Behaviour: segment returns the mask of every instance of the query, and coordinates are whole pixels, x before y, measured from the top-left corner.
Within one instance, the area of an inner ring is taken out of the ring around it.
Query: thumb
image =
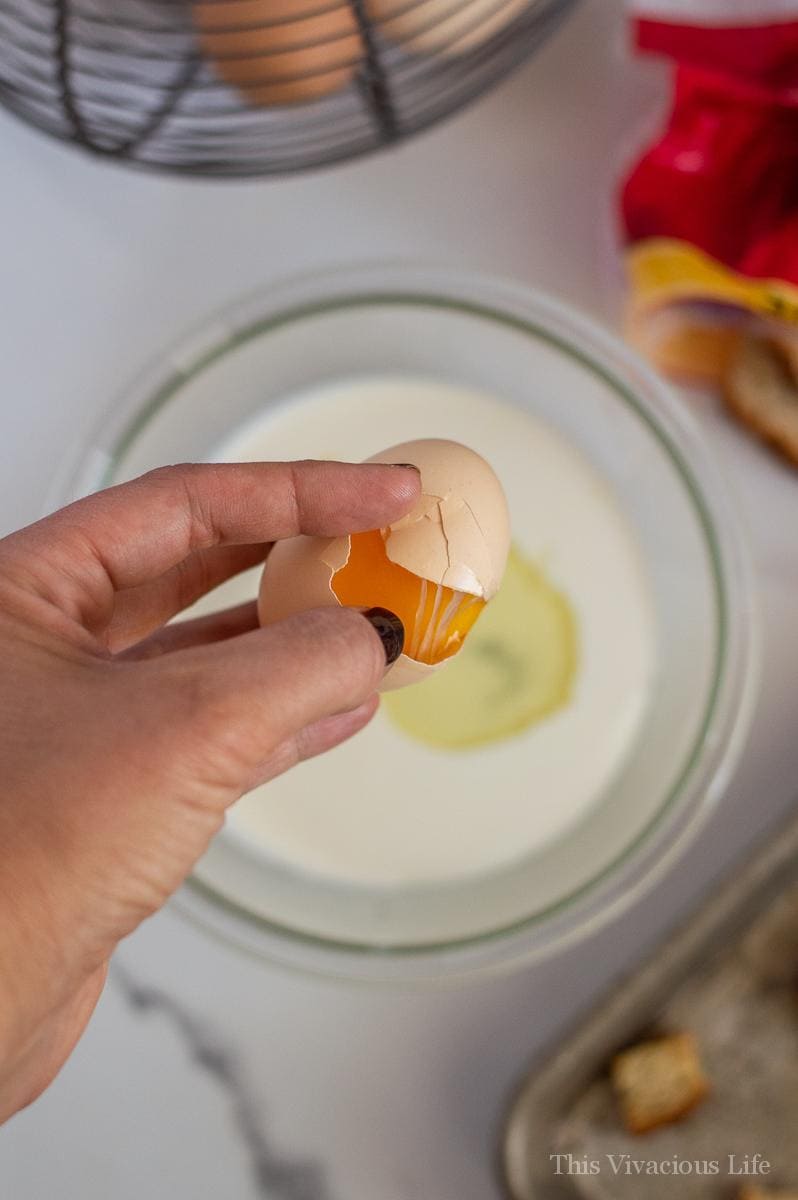
[[[175,751],[188,750],[200,769],[200,778],[210,769],[213,782],[238,790],[251,786],[251,778],[282,746],[325,719],[360,708],[374,693],[387,669],[401,653],[405,635],[400,619],[385,609],[362,610],[330,606],[305,612],[227,641],[181,651],[141,665],[152,670],[158,678],[150,681],[169,710],[165,717]]]

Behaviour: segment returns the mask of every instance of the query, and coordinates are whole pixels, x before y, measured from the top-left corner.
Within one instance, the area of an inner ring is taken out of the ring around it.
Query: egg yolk
[[[567,596],[558,589],[536,562],[526,558],[516,546],[510,552],[502,584],[466,645],[447,668],[411,686],[392,691],[383,698],[384,709],[392,723],[414,740],[444,751],[464,751],[529,733],[535,726],[564,709],[574,700],[580,660],[580,637],[576,615]]]
[[[485,605],[484,599],[424,579],[394,563],[387,556],[384,539],[380,530],[352,535],[348,562],[332,578],[331,587],[340,603],[349,606],[383,607],[399,615],[405,630],[404,653],[415,660],[428,664],[435,664],[453,655],[459,648]]]

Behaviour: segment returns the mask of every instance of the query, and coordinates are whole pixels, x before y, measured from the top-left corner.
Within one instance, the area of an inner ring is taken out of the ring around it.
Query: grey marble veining
[[[311,1159],[293,1157],[280,1151],[272,1142],[265,1126],[266,1117],[248,1082],[246,1067],[236,1049],[206,1020],[193,1013],[188,1005],[162,989],[136,980],[127,968],[114,960],[109,975],[109,984],[118,990],[132,1012],[143,1017],[156,1012],[166,1018],[177,1035],[193,1063],[223,1089],[230,1107],[235,1129],[248,1156],[258,1193],[266,1200],[336,1200],[323,1165]]]
[[[798,759],[794,720],[798,649],[794,631],[798,565],[794,528],[797,481],[702,401],[707,438],[730,473],[755,544],[767,634],[763,696],[750,747],[728,797],[684,861],[632,913],[556,959],[458,992],[367,992],[294,976],[214,942],[167,910],[142,926],[119,949],[125,977],[117,969],[79,1046],[54,1084],[36,1103],[0,1129],[0,1200],[301,1200],[389,1200],[500,1200],[502,1192],[492,1166],[506,1103],[531,1061],[625,967],[794,796]],[[0,194],[2,255],[7,294],[0,360],[0,527],[5,532],[41,515],[51,470],[73,446],[90,444],[91,431],[129,380],[212,313],[283,276],[371,258],[458,263],[554,291],[595,314],[615,319],[618,274],[609,211],[618,171],[666,77],[653,63],[632,63],[620,57],[626,22],[622,0],[588,0],[528,69],[460,116],[390,154],[311,176],[226,186],[138,175],[83,158],[0,115],[0,158],[9,164]]]

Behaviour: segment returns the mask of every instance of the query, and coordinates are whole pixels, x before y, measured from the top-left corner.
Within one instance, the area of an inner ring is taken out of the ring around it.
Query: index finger
[[[192,464],[163,468],[76,502],[5,540],[5,550],[18,559],[31,555],[36,559],[35,581],[43,582],[50,599],[57,571],[61,597],[67,602],[70,589],[79,605],[87,599],[96,602],[103,591],[136,587],[163,574],[193,551],[217,545],[270,542],[304,533],[331,537],[376,528],[392,523],[410,510],[420,491],[419,472],[390,465],[307,461],[291,463]]]

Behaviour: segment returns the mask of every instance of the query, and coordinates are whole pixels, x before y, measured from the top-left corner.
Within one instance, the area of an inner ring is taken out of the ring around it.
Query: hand
[[[403,516],[419,496],[418,472],[398,467],[308,463],[169,467],[77,503],[0,542],[0,1121],[37,1096],[57,1072],[82,1031],[102,989],[108,959],[118,941],[159,908],[183,880],[224,820],[224,812],[243,792],[349,737],[367,723],[376,709],[375,690],[386,667],[386,650],[374,626],[360,612],[331,606],[259,630],[254,604],[211,617],[166,626],[166,621],[220,582],[263,559],[271,541],[303,532],[328,536],[380,527]]]

